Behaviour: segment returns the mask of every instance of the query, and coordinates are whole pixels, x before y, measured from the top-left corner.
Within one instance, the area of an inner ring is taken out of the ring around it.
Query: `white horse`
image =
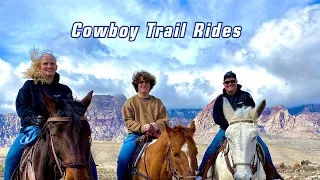
[[[257,143],[258,129],[256,121],[260,116],[264,109],[266,105],[266,101],[264,100],[257,106],[255,108],[249,107],[238,108],[235,112],[229,102],[226,98],[223,98],[223,111],[226,118],[229,124],[225,134],[226,139],[227,139],[225,147],[217,156],[216,161],[214,165],[214,171],[210,168],[207,175],[209,179],[229,180],[233,179],[240,180],[248,180],[252,179],[259,180],[266,180],[266,175],[262,163],[259,159],[257,151]],[[262,158],[260,155],[260,159],[264,159],[264,153]],[[215,175],[211,175],[213,171]]]

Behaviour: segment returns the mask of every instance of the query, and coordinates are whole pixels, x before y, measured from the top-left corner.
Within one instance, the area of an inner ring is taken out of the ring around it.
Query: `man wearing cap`
[[[213,111],[213,118],[216,124],[220,126],[220,128],[212,142],[207,149],[204,155],[201,163],[199,168],[199,172],[198,176],[202,176],[203,171],[206,164],[212,154],[214,154],[218,147],[218,146],[222,141],[226,130],[229,125],[227,120],[225,118],[223,112],[223,97],[227,98],[234,110],[238,108],[242,108],[244,106],[250,106],[253,108],[255,107],[255,103],[251,96],[248,92],[241,90],[241,85],[237,82],[236,74],[229,70],[224,76],[224,80],[223,84],[224,84],[223,94],[219,95],[216,100],[214,104]],[[273,178],[277,179],[281,179],[280,175],[277,172],[272,162],[271,156],[267,146],[258,135],[257,140],[261,145],[265,153],[266,158],[269,166],[271,166],[274,170]]]

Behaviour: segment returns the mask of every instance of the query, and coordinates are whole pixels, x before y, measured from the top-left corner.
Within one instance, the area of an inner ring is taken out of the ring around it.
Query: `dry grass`
[[[320,170],[319,165],[314,163],[320,163],[320,140],[306,139],[271,139],[263,138],[268,145],[270,151],[274,162],[279,169],[280,173],[287,179],[320,179]],[[116,179],[116,173],[117,157],[119,152],[122,145],[121,143],[107,142],[93,142],[92,150],[94,158],[98,166],[99,179],[104,180],[111,180]],[[200,163],[203,155],[208,145],[204,144],[198,144],[197,146],[199,151],[198,158],[198,162]],[[0,151],[0,164],[2,164],[5,156],[9,148],[2,148]],[[313,165],[301,165],[300,161],[309,160]]]

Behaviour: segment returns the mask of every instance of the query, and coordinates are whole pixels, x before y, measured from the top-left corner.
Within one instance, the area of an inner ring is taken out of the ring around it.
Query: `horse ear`
[[[93,91],[93,90],[89,92],[80,102],[80,103],[84,104],[86,108],[90,105],[92,99]]]
[[[261,103],[255,108],[254,109],[255,115],[253,116],[255,121],[258,119],[264,110],[266,106],[266,101],[264,98]]]
[[[232,107],[228,100],[224,97],[223,98],[223,112],[225,117],[228,122],[231,120],[234,115],[235,112]]]
[[[193,135],[196,129],[195,122],[195,121],[193,121],[189,124],[189,128],[191,131],[192,129]]]
[[[54,101],[52,97],[51,97],[46,93],[42,90],[40,90],[41,92],[43,101],[46,106],[48,111],[49,111],[50,115],[52,116],[52,115],[57,113],[56,106]]]

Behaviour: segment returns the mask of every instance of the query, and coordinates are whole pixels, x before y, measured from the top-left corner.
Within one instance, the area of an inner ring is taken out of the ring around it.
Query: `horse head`
[[[76,101],[72,99],[54,99],[42,91],[43,100],[50,114],[50,119],[49,117],[41,132],[43,139],[48,145],[49,149],[40,147],[40,151],[47,151],[49,154],[50,164],[54,164],[55,171],[59,172],[60,176],[65,176],[65,179],[91,179],[89,168],[91,139],[91,132],[89,124],[86,117],[84,116],[88,107],[91,102],[93,91],[91,91],[80,101]]]
[[[251,179],[253,175],[252,168],[252,163],[257,159],[254,159],[256,151],[258,131],[258,128],[256,122],[262,113],[266,105],[266,101],[264,100],[257,106],[255,108],[249,107],[238,108],[235,112],[226,98],[223,98],[223,110],[225,117],[228,121],[229,125],[226,131],[225,136],[227,139],[228,143],[224,153],[229,153],[229,158],[231,162],[231,171],[235,179]]]
[[[174,126],[176,127],[170,128],[166,123],[166,127],[163,134],[168,137],[167,143],[166,158],[167,163],[170,170],[171,175],[177,179],[191,179],[195,178],[195,173],[197,166],[197,161],[196,157],[198,153],[195,141],[193,140],[193,136],[195,132],[195,124],[193,121],[188,127],[184,127],[180,125]],[[158,139],[161,140],[161,138]]]

